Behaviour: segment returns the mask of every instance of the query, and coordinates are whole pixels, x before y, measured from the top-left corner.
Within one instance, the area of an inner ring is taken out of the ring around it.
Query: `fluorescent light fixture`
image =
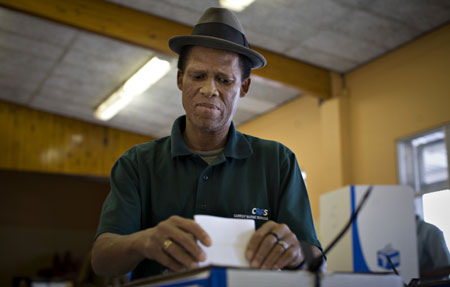
[[[240,12],[250,5],[250,4],[254,2],[254,0],[219,0],[220,5],[225,8],[238,12]]]
[[[134,97],[142,93],[159,80],[170,70],[170,64],[168,61],[162,60],[157,57],[154,57],[144,65],[117,90],[98,106],[94,114],[96,118],[105,121],[109,120],[114,116],[122,109],[131,102]]]

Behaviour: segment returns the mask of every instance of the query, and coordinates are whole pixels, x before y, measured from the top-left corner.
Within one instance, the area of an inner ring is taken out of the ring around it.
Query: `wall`
[[[126,150],[136,144],[152,140],[152,138],[77,120],[48,113],[1,101],[0,102],[0,168],[6,169],[74,174],[84,175],[105,176],[109,175],[110,170],[115,161]]]
[[[0,170],[0,176],[2,199],[0,203],[0,235],[2,243],[0,247],[0,286],[11,286],[12,276],[35,276],[38,270],[52,268],[53,256],[56,252],[62,257],[66,250],[70,252],[74,261],[81,263],[91,246],[97,225],[102,204],[109,190],[108,178],[100,178],[40,173]]]
[[[395,141],[402,137],[440,125],[450,120],[450,24],[422,37],[346,75],[342,79],[334,74],[332,78],[333,98],[319,105],[316,99],[306,95],[271,112],[239,127],[240,131],[264,138],[278,140],[292,149],[297,155],[301,166],[307,173],[307,181],[314,219],[318,223],[319,209],[319,198],[322,193],[350,184],[397,184],[396,150]]]
[[[75,260],[79,262],[83,260],[91,246],[102,204],[109,189],[108,176],[112,166],[119,156],[133,145],[152,140],[152,138],[27,108],[22,106],[0,101],[0,189],[2,196],[0,203],[0,237],[2,243],[0,247],[0,286],[11,286],[12,276],[22,275],[29,276],[36,275],[37,270],[51,268],[54,254],[64,255],[65,251],[70,251]]]
[[[352,169],[353,182],[357,184],[369,183],[388,184],[397,184],[396,145],[396,139],[429,129],[450,121],[450,24],[417,40],[347,75],[346,78],[350,96],[350,122],[352,154]]]

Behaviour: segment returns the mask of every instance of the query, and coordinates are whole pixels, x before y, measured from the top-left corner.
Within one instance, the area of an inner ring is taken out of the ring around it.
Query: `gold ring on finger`
[[[169,239],[168,239],[164,241],[163,245],[164,245],[163,249],[166,250],[171,246],[173,242]]]
[[[284,240],[280,240],[276,243],[278,244],[285,250],[287,250],[289,248],[289,244],[285,241]]]

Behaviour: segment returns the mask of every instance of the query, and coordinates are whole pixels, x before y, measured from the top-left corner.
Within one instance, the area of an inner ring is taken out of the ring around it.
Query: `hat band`
[[[213,22],[203,23],[195,25],[192,31],[191,35],[199,35],[210,36],[230,41],[245,47],[250,48],[246,38],[244,34],[237,30],[225,24]]]

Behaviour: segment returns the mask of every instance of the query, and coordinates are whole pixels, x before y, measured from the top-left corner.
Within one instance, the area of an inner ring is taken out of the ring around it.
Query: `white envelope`
[[[239,267],[250,267],[249,263],[245,257],[245,251],[249,241],[255,230],[255,224],[254,220],[248,219],[238,219],[204,215],[195,215],[194,219],[209,235],[212,241],[212,245],[207,247],[200,243],[199,244],[206,254],[207,260],[200,263],[200,266],[213,265]]]

